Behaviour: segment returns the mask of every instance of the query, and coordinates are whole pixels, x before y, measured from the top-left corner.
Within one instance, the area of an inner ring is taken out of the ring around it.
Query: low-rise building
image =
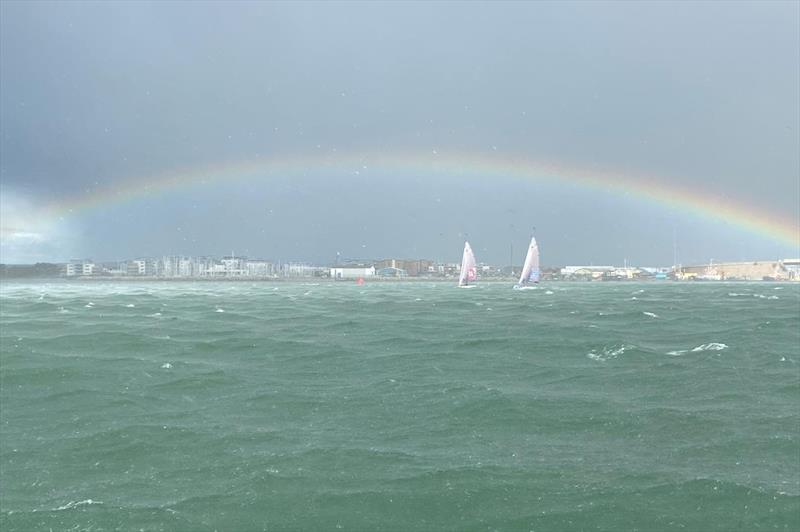
[[[295,278],[296,277],[312,277],[319,274],[320,269],[304,262],[291,262],[289,263],[284,263],[281,268],[281,274],[285,277]]]
[[[381,270],[387,268],[391,268],[404,270],[408,276],[416,277],[416,276],[433,274],[435,271],[433,261],[425,259],[383,259],[374,264],[376,270]]]
[[[268,277],[273,275],[273,266],[271,262],[259,260],[248,260],[245,264],[246,275],[250,277]]]
[[[406,277],[409,275],[405,270],[393,267],[386,267],[376,270],[375,275],[381,277],[392,277],[399,278]]]
[[[349,267],[351,266],[343,266],[339,267],[330,267],[330,277],[334,279],[354,279],[375,276],[376,271],[374,266],[367,267],[359,266]]]
[[[785,261],[755,261],[751,262],[712,262],[702,265],[683,266],[679,268],[678,277],[682,279],[721,280],[761,280],[765,279],[780,280],[787,280],[791,279],[791,273],[785,266]]]
[[[64,275],[69,277],[78,276],[91,276],[99,273],[99,269],[93,261],[89,260],[73,260],[64,266]]]
[[[602,279],[604,275],[605,275],[617,269],[612,266],[591,266],[566,266],[560,270],[561,276],[566,279]]]

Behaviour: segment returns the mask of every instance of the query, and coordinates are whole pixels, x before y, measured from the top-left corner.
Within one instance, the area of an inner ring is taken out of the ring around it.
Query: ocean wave
[[[92,499],[88,499],[80,501],[71,501],[59,507],[52,510],[55,511],[59,511],[73,509],[81,506],[96,505],[100,505],[105,504],[101,501],[97,501]]]
[[[593,360],[604,361],[614,359],[625,353],[625,352],[634,348],[636,346],[623,344],[621,345],[605,346],[598,351],[593,350],[585,356]]]
[[[691,349],[692,352],[713,351],[720,351],[728,348],[728,345],[723,343],[711,342],[712,343],[703,344],[698,346]]]

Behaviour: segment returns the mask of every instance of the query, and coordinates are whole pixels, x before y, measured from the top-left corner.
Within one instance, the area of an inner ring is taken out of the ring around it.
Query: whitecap
[[[680,356],[686,353],[688,351],[686,350],[673,350],[675,351],[670,351],[666,353],[667,355],[674,356]]]
[[[126,305],[125,304],[126,308],[134,308],[135,306],[135,304],[131,303]]]
[[[604,361],[616,358],[627,350],[633,346],[625,345],[624,344],[618,346],[616,345],[603,347],[602,352],[597,354],[594,350],[587,355],[588,358],[595,360]]]
[[[103,504],[103,501],[96,501],[91,499],[87,499],[82,501],[71,501],[64,505],[53,510],[58,511],[70,509],[85,505]]]
[[[171,363],[168,362],[161,365],[161,369],[170,369],[173,367]]]
[[[728,348],[728,345],[721,343],[712,342],[712,343],[703,344],[692,349],[691,352],[712,351],[718,351],[723,350]]]
[[[651,312],[644,311],[643,314],[652,318],[658,318],[660,317],[656,314]]]
[[[551,295],[555,293],[549,290],[548,289],[545,293],[547,295]]]
[[[215,312],[220,313],[224,313],[225,311],[224,309],[220,308],[216,308]]]
[[[160,317],[162,314],[159,312],[155,312],[157,313],[149,314],[148,317]]]
[[[639,299],[635,296],[633,296],[629,299],[633,300],[637,300]]]

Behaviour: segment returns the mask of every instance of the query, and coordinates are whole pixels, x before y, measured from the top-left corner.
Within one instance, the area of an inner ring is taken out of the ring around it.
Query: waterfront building
[[[71,261],[65,265],[64,274],[69,277],[75,276],[78,274],[80,263],[76,263],[75,261]]]
[[[786,261],[725,262],[716,262],[710,261],[709,264],[682,266],[678,273],[678,277],[682,279],[723,280],[791,280],[792,272],[785,266]]]
[[[425,259],[384,259],[374,263],[376,270],[382,270],[388,268],[404,270],[408,276],[417,277],[415,276],[433,274],[435,271],[433,261]]]
[[[176,275],[180,277],[190,277],[194,275],[194,262],[191,257],[184,257],[177,260],[177,268]]]
[[[307,263],[301,262],[292,262],[288,263],[283,263],[281,270],[281,274],[285,277],[311,277],[319,274],[319,269]]]
[[[330,267],[330,277],[334,279],[355,279],[375,276],[376,271],[374,266],[367,267],[359,266],[343,266],[339,267]]]
[[[245,264],[246,275],[250,277],[268,277],[273,275],[273,266],[271,262],[260,260],[248,260]]]
[[[565,266],[560,272],[562,277],[566,279],[601,279],[605,275],[617,269],[612,266],[591,266]]]
[[[79,276],[90,276],[99,273],[99,269],[93,261],[89,260],[73,260],[64,265],[63,274],[68,277]]]
[[[220,262],[221,263],[223,275],[230,277],[244,276],[247,272],[244,268],[244,263],[246,259],[242,257],[237,257],[233,256],[223,257]]]
[[[392,277],[399,278],[406,277],[409,275],[405,270],[393,267],[384,267],[376,270],[375,275],[381,277]]]
[[[151,276],[156,275],[159,268],[154,260],[143,258],[132,260],[127,262],[126,269],[128,275],[139,276]]]

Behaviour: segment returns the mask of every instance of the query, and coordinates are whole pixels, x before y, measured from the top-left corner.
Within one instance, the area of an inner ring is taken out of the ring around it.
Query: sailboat
[[[475,257],[468,241],[465,241],[465,243],[462,260],[459,282],[459,287],[466,288],[470,288],[475,286],[475,282],[477,278],[477,267]]]
[[[529,289],[533,288],[532,284],[538,284],[540,278],[539,255],[539,249],[535,237],[532,236],[520,277],[518,282],[514,287],[514,289]]]

